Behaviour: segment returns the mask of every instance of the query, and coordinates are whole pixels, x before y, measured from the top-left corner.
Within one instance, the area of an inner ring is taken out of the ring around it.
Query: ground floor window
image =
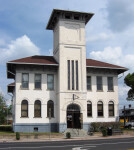
[[[91,101],[88,101],[87,104],[87,117],[91,117],[92,115],[92,105]]]
[[[111,101],[109,103],[109,117],[115,116],[114,115],[114,103],[115,102]]]
[[[97,110],[98,108],[97,112],[98,110],[98,117],[102,117],[103,115],[103,102],[101,101],[99,101],[97,105]]]
[[[47,117],[54,117],[54,102],[51,100],[49,100],[47,104]]]
[[[27,100],[23,100],[21,104],[21,117],[28,117],[28,101]]]
[[[41,104],[40,100],[36,100],[34,106],[34,117],[41,117]]]

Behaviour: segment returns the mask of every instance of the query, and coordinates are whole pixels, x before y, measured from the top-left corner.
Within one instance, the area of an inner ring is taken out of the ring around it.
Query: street
[[[81,140],[63,141],[57,141],[33,142],[23,142],[5,143],[0,143],[0,150],[24,150],[29,149],[52,150],[83,150],[81,149],[86,150],[134,150],[134,138],[123,138],[117,139],[117,138],[115,139],[109,139],[91,140]]]

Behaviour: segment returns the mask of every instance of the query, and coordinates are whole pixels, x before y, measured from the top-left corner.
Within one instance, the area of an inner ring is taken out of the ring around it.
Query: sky
[[[69,10],[82,11],[94,13],[93,17],[86,26],[86,54],[87,58],[97,59],[98,60],[122,66],[129,68],[129,70],[123,74],[119,75],[119,104],[120,108],[131,103],[134,107],[134,102],[129,102],[126,100],[128,88],[124,83],[124,77],[129,73],[134,72],[134,8],[134,4],[132,0],[48,0],[0,0],[0,90],[8,100],[8,103],[10,103],[10,97],[7,93],[7,84],[12,82],[12,80],[7,79],[6,72],[6,63],[7,61],[29,56],[36,55],[51,55],[53,47],[53,34],[51,30],[46,30],[46,26],[50,16],[53,9],[64,9]]]

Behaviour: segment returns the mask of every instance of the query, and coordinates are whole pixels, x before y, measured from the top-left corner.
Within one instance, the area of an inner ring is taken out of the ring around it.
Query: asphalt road
[[[31,142],[27,143],[22,142],[12,143],[0,143],[0,150],[35,150],[33,149],[42,150],[134,150],[134,138],[122,138],[118,139],[110,139],[92,140],[82,140],[64,141],[60,141],[42,142]]]

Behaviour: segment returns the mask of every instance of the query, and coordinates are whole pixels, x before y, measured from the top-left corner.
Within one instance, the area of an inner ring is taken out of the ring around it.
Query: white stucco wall
[[[15,115],[16,113],[15,120],[16,120],[15,123],[49,123],[49,119],[47,117],[47,104],[48,100],[52,100],[54,103],[55,108],[54,111],[54,118],[51,119],[51,122],[57,122],[57,115],[56,111],[57,107],[56,92],[56,72],[50,71],[44,72],[38,71],[20,70],[16,72],[16,110]],[[36,90],[34,87],[34,77],[35,73],[40,73],[42,76],[42,86],[41,90]],[[28,106],[28,118],[21,118],[21,104],[22,100],[27,100],[29,105]],[[34,104],[35,100],[40,100],[41,102],[41,118],[34,118]],[[29,73],[29,89],[27,90],[21,88],[22,74],[23,73]],[[47,90],[47,74],[54,74],[54,89],[53,91]]]

